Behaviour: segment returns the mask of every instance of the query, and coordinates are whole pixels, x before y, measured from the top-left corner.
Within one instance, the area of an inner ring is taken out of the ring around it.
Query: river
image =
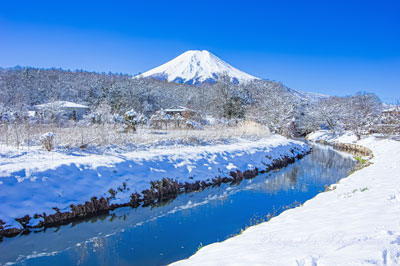
[[[277,171],[272,171],[235,185],[223,184],[219,187],[211,187],[197,193],[183,194],[162,206],[132,208],[128,207],[118,209],[109,214],[63,226],[12,238],[4,238],[0,245],[0,265],[14,264],[19,265],[165,265],[175,261],[189,257],[204,245],[224,240],[240,232],[243,228],[277,215],[287,208],[297,206],[325,190],[323,186],[335,183],[354,169],[356,161],[346,154],[335,151],[331,148],[319,145],[314,147],[312,153],[297,162]]]

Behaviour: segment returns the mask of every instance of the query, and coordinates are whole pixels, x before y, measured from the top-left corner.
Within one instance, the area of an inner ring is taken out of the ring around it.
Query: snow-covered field
[[[40,137],[47,132],[52,132],[56,134],[55,143],[59,148],[63,147],[69,149],[79,147],[86,144],[90,146],[104,147],[116,145],[120,148],[127,145],[132,146],[131,144],[138,145],[162,145],[166,142],[170,143],[175,142],[179,144],[198,142],[216,142],[237,137],[265,137],[270,135],[268,128],[259,124],[249,121],[242,122],[235,126],[230,126],[214,120],[215,125],[206,126],[202,129],[184,129],[180,128],[176,129],[171,128],[165,129],[153,129],[139,126],[135,132],[131,132],[123,133],[123,125],[114,123],[96,124],[77,123],[73,122],[66,126],[57,126],[50,124],[36,125],[32,125],[28,123],[8,125],[0,124],[0,153],[8,151],[11,145],[16,149],[31,149],[40,144]]]
[[[321,193],[301,206],[287,211],[267,222],[249,228],[240,235],[219,243],[212,244],[201,249],[189,259],[178,262],[173,265],[311,265],[400,265],[400,143],[392,140],[369,137],[356,143],[369,148],[374,152],[373,164],[352,174],[335,185],[331,185],[331,191]],[[352,142],[356,140],[349,135],[339,137],[325,132],[318,132],[308,137],[312,140],[319,140],[334,141],[338,139],[343,142]]]
[[[212,143],[176,145],[171,145],[145,146],[137,147],[133,150],[114,148],[99,150],[64,150],[60,149],[48,152],[37,147],[29,150],[17,150],[13,148],[2,147],[0,155],[0,218],[9,226],[19,228],[19,224],[13,220],[27,214],[31,216],[45,211],[47,215],[55,213],[54,206],[63,211],[68,211],[71,204],[79,204],[89,201],[91,197],[110,197],[109,189],[114,189],[117,193],[110,203],[118,203],[129,202],[130,195],[135,192],[139,193],[150,187],[150,181],[160,180],[165,177],[174,179],[180,182],[193,182],[197,180],[207,180],[219,175],[228,176],[230,171],[237,169],[244,170],[257,168],[264,169],[275,159],[287,156],[291,157],[309,151],[309,147],[304,143],[287,139],[279,136],[274,135],[269,137],[259,138],[232,138],[218,144]],[[39,220],[31,220],[31,224],[35,224]]]

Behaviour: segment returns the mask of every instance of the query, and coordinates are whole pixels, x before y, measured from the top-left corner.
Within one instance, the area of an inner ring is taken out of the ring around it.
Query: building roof
[[[68,108],[76,108],[87,109],[90,107],[83,105],[67,101],[54,101],[56,102],[44,103],[46,104],[35,105],[36,108],[47,108],[51,107]]]
[[[164,111],[167,112],[184,112],[186,111],[191,112],[195,112],[195,111],[186,107],[182,106],[177,106],[179,107],[165,109]]]

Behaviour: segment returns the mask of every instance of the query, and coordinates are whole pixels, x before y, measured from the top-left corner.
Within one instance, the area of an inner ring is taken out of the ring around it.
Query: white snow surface
[[[357,142],[357,136],[353,133],[349,131],[344,132],[341,134],[335,134],[328,130],[319,130],[308,135],[307,138],[308,140],[316,142],[324,141],[330,143],[344,143],[349,144],[347,143],[353,144]]]
[[[215,81],[222,74],[227,74],[233,82],[235,80],[240,83],[248,82],[259,78],[250,75],[232,66],[208,51],[204,50],[189,50],[180,55],[168,62],[160,66],[150,70],[135,77],[135,78],[148,77],[158,78],[160,79],[182,83],[187,83],[194,84],[201,83],[205,81]]]
[[[297,91],[301,96],[302,97],[307,99],[311,101],[312,102],[317,102],[326,99],[330,97],[329,95],[323,94],[312,92],[307,92]]]
[[[38,105],[34,106],[37,108],[48,108],[52,107],[67,108],[79,108],[88,109],[89,107],[87,106],[72,102],[66,101],[54,101],[56,102],[52,102]]]
[[[330,265],[400,265],[400,143],[392,140],[369,137],[356,143],[369,148],[374,152],[373,164],[352,174],[335,185],[337,189],[319,194],[314,198],[306,202],[303,206],[288,210],[267,222],[249,228],[240,235],[219,243],[215,243],[202,248],[194,255],[188,259],[174,263],[173,265],[291,265],[299,266]],[[333,140],[326,131],[314,134],[319,137],[323,135]],[[311,140],[317,140],[315,136],[310,136]]]
[[[111,203],[128,202],[132,193],[136,192],[140,193],[150,187],[150,181],[171,178],[181,182],[192,182],[210,179],[219,175],[228,176],[231,169],[247,170],[256,167],[262,169],[274,159],[286,156],[292,156],[309,151],[310,147],[301,142],[290,140],[280,136],[273,135],[269,137],[258,139],[236,138],[221,144],[187,145],[174,146],[170,145],[138,148],[134,150],[110,149],[103,152],[77,150],[73,151],[54,150],[49,152],[43,150],[38,147],[27,150],[17,150],[1,146],[0,159],[0,219],[6,222],[6,226],[20,227],[14,220],[27,214],[32,217],[35,213],[41,213],[46,212],[47,215],[54,213],[53,207],[57,207],[62,211],[68,211],[71,204],[81,204],[93,197],[110,197],[109,190],[113,189],[118,192]],[[120,192],[118,188],[122,188],[124,181],[129,190]],[[31,220],[32,225],[40,221]],[[267,154],[272,157],[266,159]]]

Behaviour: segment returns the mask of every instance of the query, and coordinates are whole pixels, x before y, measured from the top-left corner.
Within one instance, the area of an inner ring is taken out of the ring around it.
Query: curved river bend
[[[269,172],[250,180],[245,180],[239,185],[224,184],[219,187],[211,187],[198,193],[183,194],[163,206],[132,209],[128,207],[115,210],[111,215],[101,216],[81,222],[16,237],[3,240],[0,244],[0,265],[14,264],[19,265],[165,265],[190,256],[202,246],[225,239],[240,232],[243,228],[266,218],[268,214],[278,214],[288,207],[304,202],[324,190],[324,186],[332,184],[344,177],[353,169],[356,163],[351,157],[327,147],[315,146],[311,154],[281,170]]]

